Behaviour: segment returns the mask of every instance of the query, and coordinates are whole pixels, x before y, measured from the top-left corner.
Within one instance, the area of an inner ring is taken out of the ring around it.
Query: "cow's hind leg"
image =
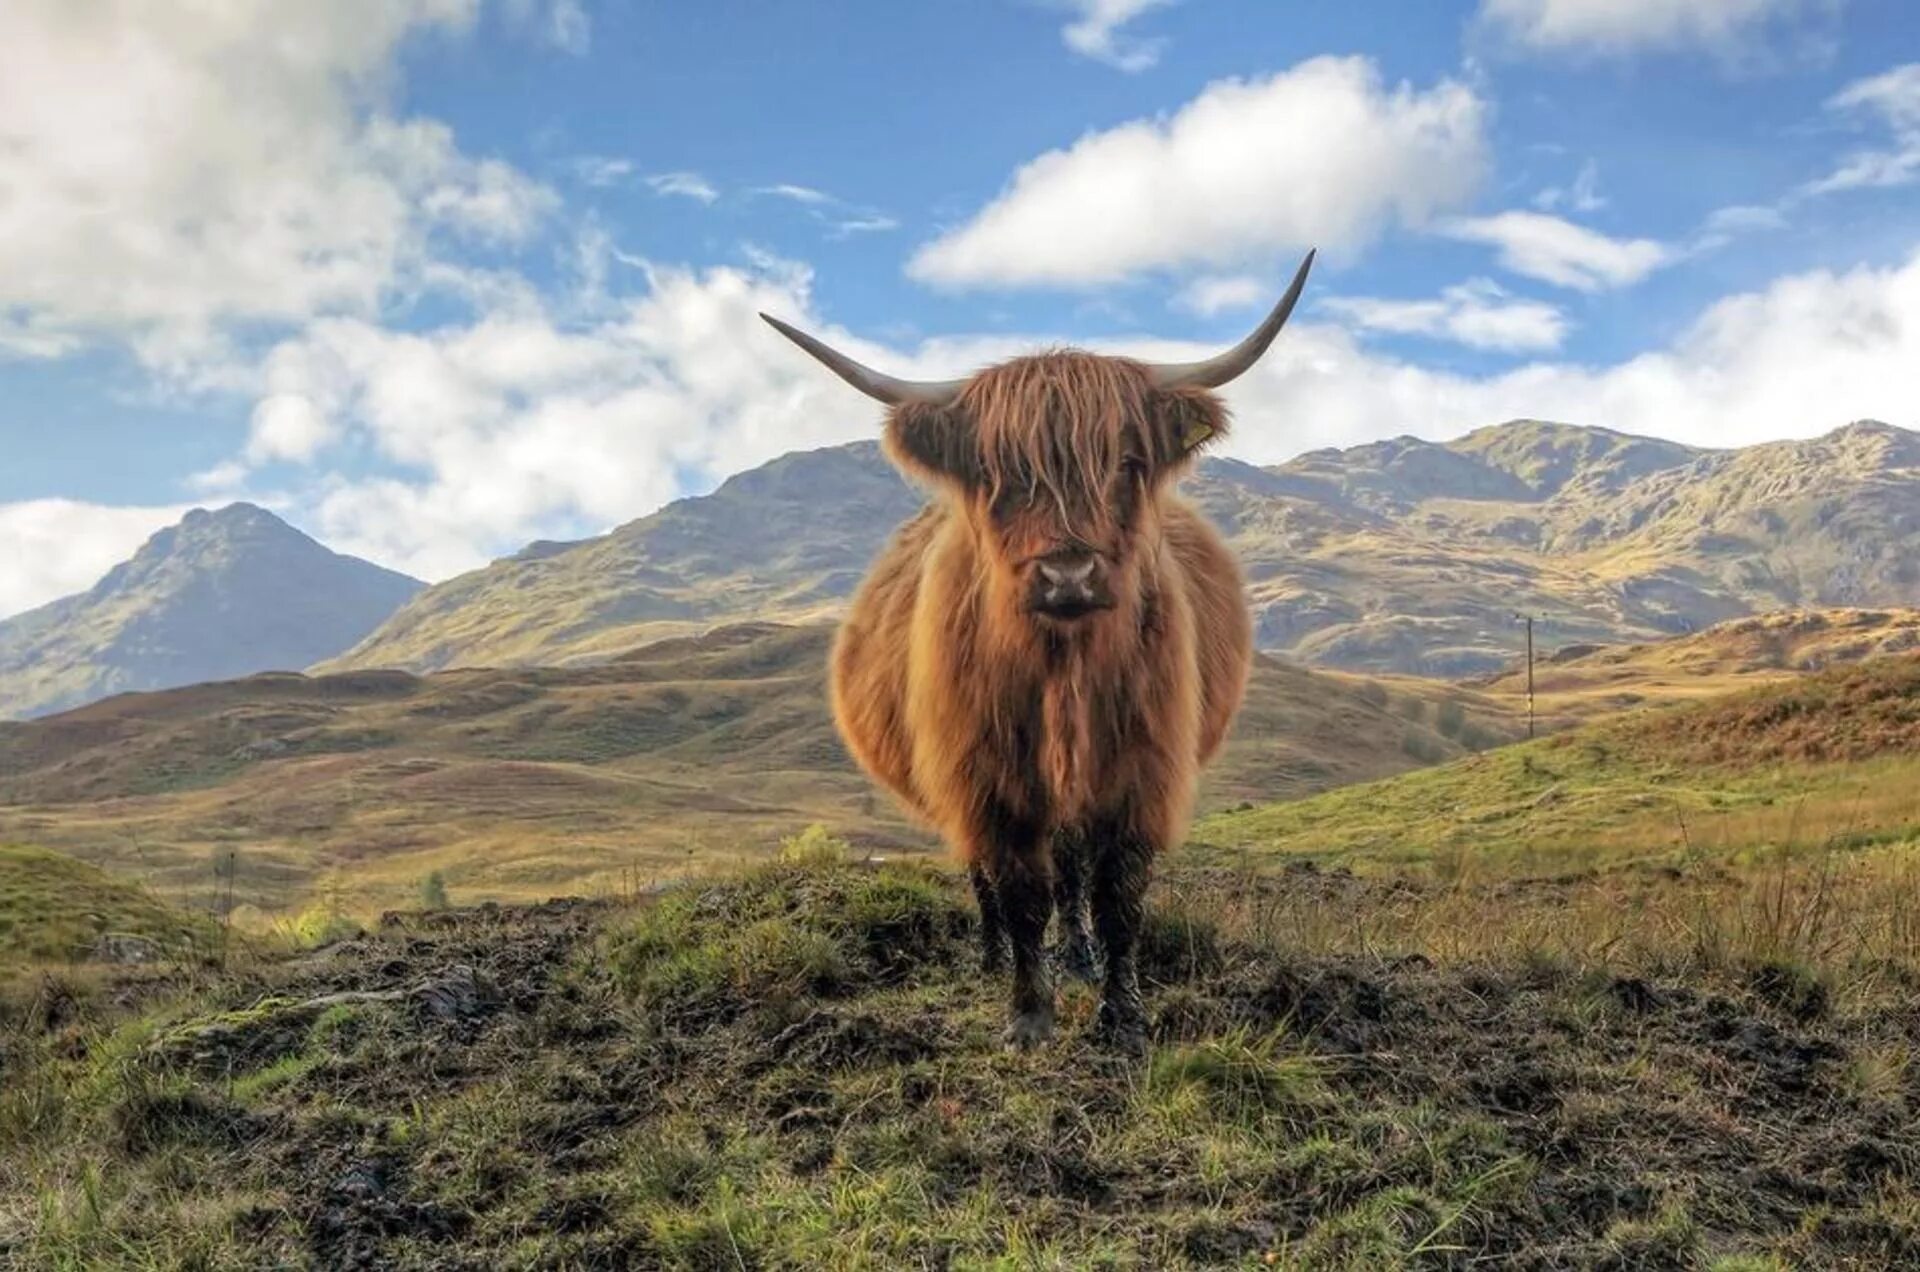
[[[1145,914],[1144,902],[1153,862],[1152,845],[1133,832],[1097,833],[1092,845],[1091,860],[1093,920],[1105,960],[1104,986],[1095,1026],[1096,1039],[1104,1045],[1133,1056],[1145,1053],[1147,1042],[1147,1018],[1137,976],[1136,953]]]
[[[1065,975],[1091,984],[1099,980],[1099,966],[1088,912],[1086,886],[1089,863],[1089,842],[1081,832],[1062,832],[1056,835],[1053,846],[1053,856],[1056,879],[1054,890],[1055,911],[1058,922],[1058,942],[1053,953],[1057,964]]]
[[[1007,932],[995,884],[980,864],[974,863],[968,867],[969,878],[980,910],[980,926],[982,949],[982,971],[988,975],[997,975],[1005,969],[1007,958]]]

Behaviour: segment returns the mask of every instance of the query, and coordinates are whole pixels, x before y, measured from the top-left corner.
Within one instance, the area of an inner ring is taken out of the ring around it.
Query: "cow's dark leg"
[[[1093,920],[1105,960],[1105,979],[1095,1027],[1096,1037],[1102,1044],[1131,1055],[1145,1054],[1147,1039],[1147,1017],[1140,992],[1135,961],[1137,945],[1144,920],[1144,902],[1154,855],[1147,841],[1131,831],[1096,832],[1092,845],[1091,860]]]
[[[1054,1027],[1054,991],[1044,949],[1044,936],[1053,905],[1050,872],[1045,854],[1029,848],[1025,851],[1007,852],[995,864],[993,879],[1012,950],[1013,964],[1012,1018],[1005,1035],[1009,1044],[1025,1050],[1050,1038]]]
[[[1005,969],[1007,958],[1007,941],[1006,928],[996,888],[987,873],[979,863],[969,865],[969,877],[979,907],[982,950],[982,971],[988,975],[997,975]]]
[[[1086,894],[1087,871],[1089,866],[1087,836],[1075,830],[1056,834],[1053,847],[1056,879],[1054,895],[1059,934],[1055,954],[1059,968],[1065,975],[1090,983],[1098,980],[1098,962],[1089,918]]]

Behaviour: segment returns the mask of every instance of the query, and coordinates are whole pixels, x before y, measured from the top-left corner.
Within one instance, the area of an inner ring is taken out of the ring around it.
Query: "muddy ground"
[[[10,1000],[0,1058],[18,1126],[0,1135],[0,1265],[316,1266],[325,1268],[947,1266],[1165,1265],[1627,1267],[1920,1266],[1920,1075],[1906,1061],[1920,1041],[1920,993],[1852,1003],[1785,967],[1712,983],[1630,977],[1560,965],[1437,965],[1417,953],[1375,958],[1308,957],[1224,937],[1207,923],[1205,880],[1179,890],[1187,910],[1157,920],[1150,970],[1156,1053],[1144,1066],[1100,1054],[1085,1041],[1091,995],[1065,993],[1061,1037],[1038,1053],[1011,1056],[998,1046],[1000,988],[975,975],[971,912],[952,882],[916,871],[876,892],[868,871],[794,866],[632,907],[591,901],[392,915],[364,938],[224,972],[148,971],[84,988],[51,976]],[[1311,890],[1338,906],[1390,885],[1304,869],[1265,886]],[[90,1170],[108,1181],[88,1218],[74,1193]]]

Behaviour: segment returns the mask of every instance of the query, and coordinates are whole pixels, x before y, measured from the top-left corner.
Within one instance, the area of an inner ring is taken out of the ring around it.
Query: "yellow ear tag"
[[[1204,442],[1213,435],[1214,430],[1204,422],[1194,422],[1188,426],[1182,437],[1182,444],[1185,450],[1190,451]]]

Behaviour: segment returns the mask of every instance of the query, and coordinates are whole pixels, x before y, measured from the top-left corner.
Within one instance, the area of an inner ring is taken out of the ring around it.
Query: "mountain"
[[[930,848],[933,844],[857,771],[833,732],[824,683],[831,625],[740,624],[655,643],[606,660],[564,667],[264,675],[111,699],[39,720],[0,724],[0,842],[31,842],[144,878],[163,895],[205,908],[219,884],[208,863],[238,843],[237,900],[269,910],[285,909],[325,880],[366,907],[404,903],[435,869],[461,897],[525,898],[680,873],[776,848],[781,838],[815,822],[882,851]],[[1259,658],[1234,734],[1207,776],[1202,806],[1216,808],[1380,777],[1512,739],[1521,729],[1512,701],[1433,682],[1380,683]]]
[[[1224,533],[1247,570],[1260,647],[1325,667],[1452,676],[1490,673],[1509,663],[1522,642],[1515,614],[1530,613],[1545,644],[1643,642],[1778,608],[1920,604],[1920,435],[1877,422],[1858,422],[1817,439],[1712,451],[1595,428],[1526,420],[1481,429],[1446,444],[1404,437],[1341,450],[1319,450],[1270,468],[1211,458],[1185,482],[1185,492]],[[647,640],[746,618],[799,622],[832,614],[844,604],[872,555],[921,500],[869,442],[784,457],[592,541],[542,545],[426,591],[326,669],[396,666],[415,670],[598,658]]]
[[[261,508],[238,502],[217,511],[197,509],[158,533],[90,589],[0,622],[0,718],[43,715],[116,692],[159,688],[237,676],[268,669],[302,667],[352,646],[424,586],[419,581],[326,548]]]

